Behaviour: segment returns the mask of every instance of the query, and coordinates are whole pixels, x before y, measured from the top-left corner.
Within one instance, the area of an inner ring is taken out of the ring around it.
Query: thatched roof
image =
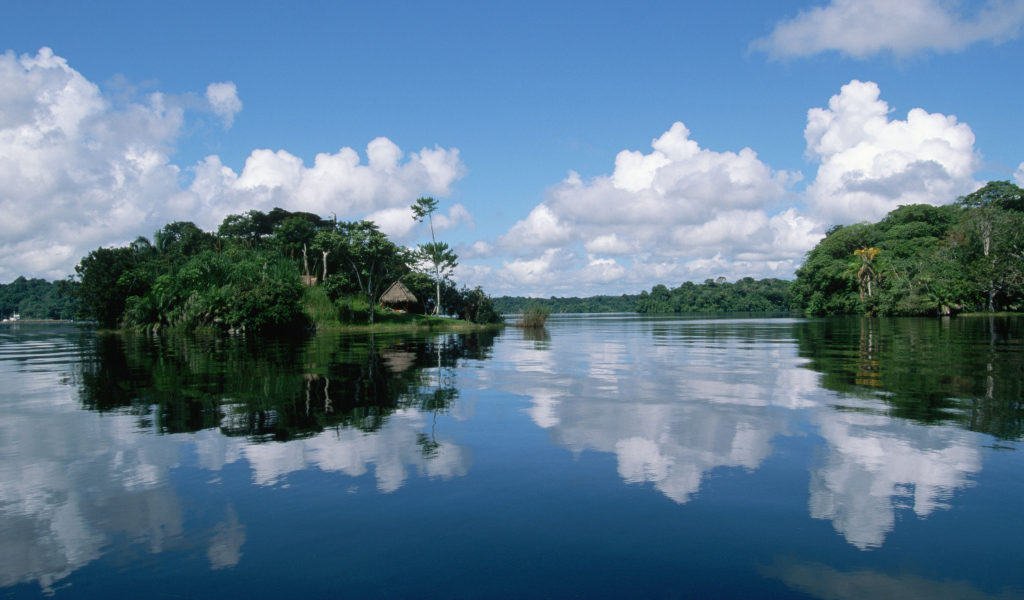
[[[418,301],[408,288],[399,281],[395,281],[384,293],[380,298],[380,302],[386,304],[411,303],[417,303]]]

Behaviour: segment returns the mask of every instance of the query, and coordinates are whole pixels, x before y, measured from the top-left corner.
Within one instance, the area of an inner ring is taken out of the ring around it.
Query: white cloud
[[[465,173],[457,149],[425,149],[413,154],[402,164],[402,151],[387,138],[379,137],[367,145],[368,164],[363,165],[357,151],[347,147],[334,154],[317,153],[312,167],[306,167],[301,159],[285,151],[253,150],[240,175],[221,165],[219,157],[211,156],[195,168],[196,177],[189,188],[199,202],[197,214],[206,215],[205,221],[212,225],[220,221],[225,215],[251,209],[268,210],[275,206],[321,214],[337,213],[339,217],[373,213],[400,235],[412,230],[415,224],[408,209],[417,195],[423,192],[444,196],[451,192],[451,185]],[[407,215],[408,227],[400,225],[398,209]]]
[[[1024,161],[1018,167],[1014,174],[1015,183],[1019,186],[1024,186]]]
[[[495,252],[494,246],[489,242],[482,240],[478,240],[469,245],[461,244],[457,245],[456,249],[456,253],[463,259],[489,258],[493,256]]]
[[[889,52],[898,57],[907,57],[924,51],[947,52],[961,50],[979,41],[1001,42],[1018,37],[1024,20],[1024,0],[993,0],[982,5],[978,2],[961,3],[938,0],[833,0],[827,5],[803,10],[794,18],[779,22],[769,36],[753,41],[750,49],[766,52],[773,58],[805,57],[828,51],[837,51],[849,56],[862,59],[884,52]],[[964,10],[956,11],[962,5]]]
[[[666,276],[685,277],[688,273],[680,260],[744,253],[746,261],[763,261],[741,267],[743,274],[775,274],[764,261],[787,261],[800,257],[821,238],[817,224],[791,210],[771,217],[766,211],[786,199],[790,185],[801,178],[801,174],[772,170],[748,147],[737,153],[702,149],[682,123],[676,123],[653,142],[650,154],[626,150],[617,155],[612,173],[585,182],[575,171],[548,192],[548,198],[496,240],[496,247],[513,255],[502,269],[491,274],[487,285],[520,293],[583,291],[646,287]],[[731,268],[714,276],[733,274],[738,269]],[[581,244],[587,258],[577,251]]]
[[[625,255],[637,252],[637,247],[633,244],[620,239],[616,234],[612,233],[613,234],[603,235],[590,240],[584,243],[584,247],[588,252],[597,253],[608,255]]]
[[[497,291],[526,295],[618,293],[646,289],[659,282],[675,286],[687,280],[725,277],[731,281],[744,277],[790,277],[830,224],[877,220],[900,205],[919,203],[942,205],[981,186],[974,178],[981,162],[971,128],[954,117],[913,108],[904,120],[890,119],[890,109],[876,84],[854,80],[842,87],[825,108],[810,108],[806,128],[807,158],[820,163],[815,179],[800,196],[789,189],[803,175],[770,168],[749,147],[737,152],[720,152],[700,147],[681,122],[653,141],[651,153],[624,150],[617,155],[612,173],[585,181],[575,172],[549,190],[546,199],[495,241],[494,248],[506,254],[503,268],[488,273],[485,280],[472,282]],[[1014,177],[1024,180],[1024,163]]]
[[[517,222],[506,235],[499,237],[498,244],[507,248],[536,247],[549,247],[563,244],[572,238],[573,234],[570,227],[560,222],[559,218],[548,206],[541,204],[532,210],[525,220]]]
[[[211,83],[207,88],[206,93],[206,97],[212,111],[217,115],[221,117],[224,123],[224,128],[227,129],[231,127],[233,123],[235,115],[242,109],[242,104],[237,95],[237,88],[233,82],[224,82],[222,83]]]
[[[447,214],[441,214],[435,215],[433,225],[435,231],[442,231],[456,228],[460,225],[464,224],[470,229],[475,229],[475,223],[472,215],[464,205],[460,203],[452,205]]]
[[[979,166],[979,157],[974,148],[974,135],[969,126],[958,122],[955,116],[928,113],[920,108],[910,109],[906,121],[888,119],[889,105],[879,98],[880,90],[876,84],[854,80],[831,98],[827,109],[815,108],[809,110],[805,134],[808,156],[821,162],[816,178],[807,191],[808,204],[821,216],[836,222],[875,221],[902,204],[924,203],[936,205],[945,204],[964,194],[972,192],[981,185],[972,178]]]
[[[178,182],[183,169],[170,161],[185,120],[184,109],[157,92],[122,106],[107,101],[98,87],[45,47],[35,55],[0,54],[0,213],[0,282],[21,275],[62,279],[82,256],[101,245],[122,244],[174,220],[190,220],[205,228],[214,228],[226,215],[251,209],[268,210],[275,206],[350,219],[408,206],[422,193],[445,196],[465,171],[457,149],[426,148],[403,159],[403,152],[387,138],[376,138],[366,147],[367,165],[352,148],[317,155],[312,167],[306,167],[301,159],[285,151],[254,150],[238,174],[213,155],[186,169],[194,172],[194,181],[184,190]],[[214,83],[207,90],[208,106],[228,123],[241,106],[234,83]],[[472,222],[467,210],[453,207],[447,217],[449,225]]]

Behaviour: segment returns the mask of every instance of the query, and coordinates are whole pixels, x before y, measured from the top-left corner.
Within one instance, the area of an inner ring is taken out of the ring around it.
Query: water
[[[453,334],[323,335],[297,340],[185,337],[100,336],[63,326],[18,324],[0,329],[0,597],[98,597],[603,598],[1024,598],[1022,417],[1024,394],[1024,319],[833,319],[652,317],[604,315],[553,317],[545,330]]]

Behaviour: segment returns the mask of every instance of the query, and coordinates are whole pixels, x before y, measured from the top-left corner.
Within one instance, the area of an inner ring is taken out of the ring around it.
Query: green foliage
[[[496,310],[494,301],[478,286],[472,290],[465,286],[458,294],[458,302],[454,311],[458,318],[470,321],[479,324],[499,324],[505,322],[500,313]]]
[[[173,222],[155,233],[152,242],[142,236],[124,248],[100,248],[87,255],[76,268],[76,278],[61,287],[73,291],[81,315],[99,321],[102,327],[140,330],[217,328],[251,331],[328,326],[375,321],[379,296],[394,282],[409,274],[418,297],[435,299],[427,304],[432,309],[440,298],[443,310],[453,315],[466,300],[449,279],[456,257],[445,244],[429,244],[425,246],[442,266],[433,280],[426,274],[410,274],[408,265],[416,257],[393,242],[371,222],[337,222],[309,213],[291,212],[276,208],[269,213],[254,211],[226,217],[215,236],[187,222]],[[307,267],[322,283],[312,288],[303,287],[300,275]],[[483,294],[475,313],[487,315],[488,298]]]
[[[534,329],[543,327],[547,319],[551,313],[550,308],[538,303],[530,306],[521,311],[519,320],[515,324],[516,326],[530,329]]]
[[[758,281],[748,277],[731,284],[723,278],[716,280],[707,279],[703,284],[685,282],[677,288],[671,290],[662,284],[654,286],[650,293],[642,292],[637,302],[637,312],[650,314],[684,312],[771,311],[789,311],[790,297],[790,282],[777,279],[765,279]]]
[[[516,314],[533,304],[539,303],[550,309],[552,313],[595,313],[636,312],[639,295],[623,295],[619,296],[601,295],[582,298],[576,297],[564,298],[552,297],[548,299],[504,296],[494,299],[495,310],[500,314]]]
[[[430,243],[418,246],[417,254],[413,257],[421,272],[433,272],[435,288],[434,314],[440,315],[443,302],[442,297],[442,287],[449,281],[454,269],[458,266],[457,255],[444,243],[437,242],[432,224],[432,213],[438,209],[438,201],[431,197],[421,197],[410,207],[413,212],[413,219],[420,223],[426,218],[430,225],[431,239]]]
[[[324,286],[304,287],[303,292],[302,303],[304,311],[313,326],[321,328],[339,324],[342,318],[339,305],[333,301]]]
[[[89,253],[75,268],[78,279],[73,289],[81,317],[97,321],[101,327],[110,328],[116,327],[125,308],[129,297],[145,294],[151,286],[149,274],[144,270],[132,248],[99,248]]]
[[[875,224],[866,223],[834,228],[807,256],[792,287],[793,307],[815,315],[861,314],[890,315],[914,315],[947,314],[965,310],[1020,310],[1024,305],[1024,217],[1022,199],[1024,191],[1009,182],[993,182],[948,206],[913,205],[900,207]]]
[[[0,284],[0,318],[9,318],[13,313],[18,313],[22,319],[70,319],[74,317],[75,309],[75,302],[67,287],[66,282],[51,283],[41,279],[19,277],[9,284]]]
[[[327,253],[329,272],[338,272],[344,270],[351,278],[362,293],[366,295],[371,305],[375,305],[386,288],[408,271],[407,264],[410,258],[405,250],[395,244],[371,222],[367,221],[349,223],[338,223],[331,231],[321,231],[316,234],[312,246],[315,250]],[[370,322],[373,323],[375,311],[370,311]]]
[[[302,288],[298,280],[298,268],[295,263],[279,255],[261,250],[236,249],[228,253],[208,250],[172,267],[170,272],[158,275],[147,293],[128,297],[121,325],[133,329],[150,329],[157,327],[189,329],[210,326],[256,331],[298,325],[303,313],[301,304]]]

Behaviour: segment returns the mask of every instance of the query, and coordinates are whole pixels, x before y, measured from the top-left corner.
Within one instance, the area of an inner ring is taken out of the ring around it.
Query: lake
[[[466,333],[321,334],[302,338],[98,335],[68,326],[19,324],[0,327],[0,594],[3,598],[216,597],[277,598],[1013,598],[1024,598],[1024,453],[1024,318],[901,319],[599,315],[553,316],[544,330],[501,330]]]

